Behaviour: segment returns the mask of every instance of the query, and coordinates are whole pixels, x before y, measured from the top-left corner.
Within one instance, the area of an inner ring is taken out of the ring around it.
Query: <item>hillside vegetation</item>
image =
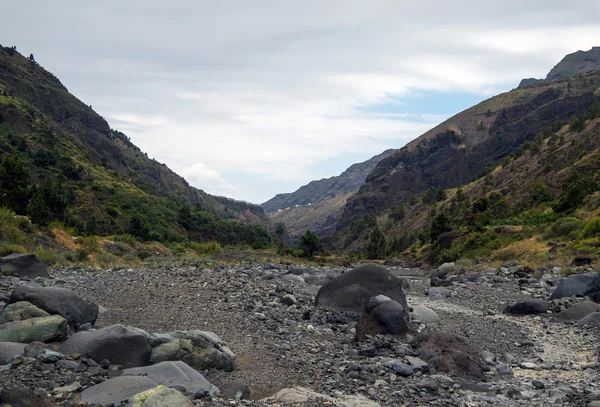
[[[203,242],[214,241],[226,245],[249,245],[256,248],[272,246],[272,238],[268,230],[272,225],[259,206],[212,196],[188,185],[186,181],[163,164],[149,158],[121,132],[111,129],[104,119],[69,93],[56,77],[42,68],[32,57],[26,59],[13,48],[0,47],[0,206],[19,215],[27,215],[36,227],[44,227],[58,222],[78,235],[131,236],[140,241],[179,242]]]

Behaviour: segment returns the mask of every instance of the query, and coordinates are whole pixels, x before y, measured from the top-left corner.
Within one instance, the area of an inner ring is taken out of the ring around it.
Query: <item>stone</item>
[[[89,323],[93,325],[96,321],[98,314],[98,305],[92,302],[86,301],[73,292],[67,289],[52,287],[41,287],[36,284],[30,283],[18,286],[12,293],[8,303],[10,304],[22,301],[26,301],[47,312],[52,315],[60,315],[67,320],[70,327],[75,328],[82,324]]]
[[[76,391],[80,389],[82,386],[79,382],[75,382],[71,384],[71,385],[59,387],[54,388],[53,391],[55,393],[71,393]]]
[[[122,400],[126,400],[131,398],[135,395],[158,386],[158,384],[149,378],[140,376],[120,376],[90,387],[81,392],[81,401],[89,403],[96,403],[105,405],[114,404],[119,404]]]
[[[584,274],[574,275],[562,280],[551,295],[550,300],[561,298],[576,296],[589,296],[592,301],[600,302],[600,274],[593,272],[589,272]]]
[[[45,349],[36,355],[36,359],[40,360],[43,363],[55,363],[62,359],[63,354],[47,349]]]
[[[427,373],[430,369],[429,368],[429,364],[421,359],[417,357],[410,356],[406,356],[405,358],[415,371],[419,371],[423,373]]]
[[[47,312],[41,309],[26,301],[22,301],[10,304],[7,304],[4,308],[0,313],[0,324],[8,322],[24,320],[32,318],[51,316]]]
[[[67,321],[59,315],[53,315],[47,317],[33,318],[22,321],[13,321],[0,325],[0,341],[27,343],[36,341],[43,342],[56,342],[64,340],[68,335],[68,328]]]
[[[549,308],[548,302],[544,300],[526,300],[515,304],[506,308],[506,313],[516,315],[542,314],[547,312]]]
[[[518,365],[523,369],[527,369],[532,370],[537,368],[538,367],[535,363],[531,362],[523,362]]]
[[[282,301],[283,304],[289,306],[293,305],[296,303],[296,299],[293,295],[289,294],[287,294],[283,296]]]
[[[199,370],[205,370],[214,369],[226,371],[234,371],[237,367],[237,361],[235,355],[217,335],[211,332],[196,330],[191,331],[179,331],[168,333],[157,333],[150,335],[149,342],[152,347],[152,352],[150,358],[150,362],[154,364],[164,361],[180,360],[186,363],[193,368]]]
[[[582,302],[575,304],[563,311],[562,311],[555,315],[555,319],[561,321],[578,321],[590,314],[600,310],[600,306],[594,302],[590,301],[582,301]]]
[[[178,390],[160,385],[154,388],[135,395],[130,399],[126,405],[129,407],[192,407],[194,406],[191,401],[187,398]]]
[[[356,330],[356,338],[361,341],[368,335],[374,336],[380,334],[403,335],[412,331],[405,310],[401,304],[393,300],[389,300],[381,303],[368,312],[366,307],[364,312],[361,315]]]
[[[594,259],[590,256],[586,255],[578,255],[576,256],[575,256],[572,262],[573,267],[574,266],[583,266],[592,264],[593,260]]]
[[[383,365],[388,368],[391,369],[397,374],[401,376],[406,377],[411,376],[414,372],[414,368],[411,366],[396,360],[392,360],[385,362]]]
[[[182,387],[187,392],[193,393],[200,392],[205,392],[212,396],[219,395],[219,390],[206,380],[204,376],[183,362],[179,361],[165,361],[150,366],[124,369],[123,375],[139,375],[146,376],[160,385],[164,385],[169,387],[178,386]]]
[[[441,319],[438,314],[434,311],[427,307],[421,306],[412,306],[413,311],[411,313],[413,319],[419,320],[422,323],[428,327],[435,327],[439,325],[441,321]]]
[[[408,320],[408,308],[404,288],[407,284],[406,280],[392,275],[385,267],[370,263],[354,269],[330,281],[322,286],[317,295],[316,302],[317,307],[329,309],[342,310],[348,310],[362,313],[368,300],[379,295],[384,295],[396,301],[402,306]]]
[[[365,307],[367,312],[370,312],[371,310],[384,302],[391,301],[392,299],[386,296],[382,295],[378,295],[374,297],[372,297],[368,300],[366,305]]]
[[[144,366],[150,363],[151,349],[147,342],[147,335],[144,331],[123,325],[119,324],[100,329],[78,332],[66,340],[59,349],[60,353],[67,354],[78,353],[89,357],[98,363],[106,359],[113,365],[121,365],[125,368]]]
[[[16,356],[21,356],[25,351],[26,345],[22,343],[10,342],[0,342],[0,365],[4,364],[5,361],[10,358]]]
[[[47,266],[38,260],[35,254],[12,254],[1,258],[0,259],[0,272],[7,273],[10,275],[15,275],[21,277],[39,277],[48,278],[49,276]]]

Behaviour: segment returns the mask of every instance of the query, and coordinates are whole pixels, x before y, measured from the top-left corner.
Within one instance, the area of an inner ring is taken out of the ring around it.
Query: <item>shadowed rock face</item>
[[[600,69],[600,47],[594,47],[588,51],[579,51],[566,55],[548,74],[545,80],[550,81],[585,73]]]
[[[384,267],[374,264],[366,264],[348,272],[334,279],[322,286],[317,295],[316,300],[316,306],[323,308],[327,308],[341,310],[349,310],[357,312],[362,312],[368,300],[379,295],[384,295],[397,302],[402,306],[408,321],[408,307],[404,289],[407,283],[406,280],[394,276]]]

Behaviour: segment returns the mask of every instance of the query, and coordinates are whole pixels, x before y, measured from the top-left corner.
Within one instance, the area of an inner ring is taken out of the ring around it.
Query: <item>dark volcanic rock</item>
[[[25,276],[30,277],[49,277],[47,266],[39,261],[34,254],[11,254],[11,255],[0,258],[0,271],[23,277]]]
[[[73,292],[67,289],[52,287],[41,287],[36,284],[31,283],[18,286],[12,293],[8,303],[15,303],[21,301],[26,301],[51,314],[57,314],[65,318],[70,326],[75,328],[86,323],[94,324],[98,316],[98,312],[99,308],[97,304],[83,299]]]
[[[59,351],[64,354],[70,354],[77,353],[88,356],[95,361],[99,363],[106,358],[111,364],[120,365],[126,368],[144,366],[149,364],[151,349],[147,342],[147,335],[143,331],[122,325],[119,324],[100,329],[80,332],[75,334],[62,344]]]
[[[366,264],[350,271],[334,279],[321,287],[316,298],[316,303],[317,307],[344,310],[352,310],[358,312],[362,312],[368,300],[379,295],[384,295],[399,303],[402,307],[408,319],[408,307],[404,290],[407,283],[406,280],[393,276],[386,268],[375,264]]]
[[[550,300],[560,298],[575,296],[589,296],[592,300],[597,302],[600,301],[600,274],[593,272],[571,276],[565,279],[559,284],[550,297]]]
[[[548,302],[544,300],[529,300],[525,301],[519,302],[511,306],[508,306],[505,312],[509,314],[520,315],[539,314],[548,312],[549,307]]]
[[[375,305],[371,307],[367,306],[360,318],[356,330],[356,336],[358,340],[364,340],[366,335],[374,336],[380,334],[387,334],[396,335],[405,334],[410,331],[410,324],[408,315],[402,305],[396,301],[392,300],[385,301],[378,303],[371,298],[368,303],[373,302]],[[384,296],[373,297],[379,298]]]
[[[548,74],[545,81],[550,81],[581,74],[600,69],[600,47],[594,47],[587,51],[579,51],[566,55]]]

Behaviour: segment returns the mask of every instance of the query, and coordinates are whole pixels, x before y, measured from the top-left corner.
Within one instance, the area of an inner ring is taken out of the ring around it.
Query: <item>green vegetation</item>
[[[315,234],[311,231],[307,231],[303,236],[302,234],[297,250],[300,257],[312,259],[314,255],[323,250],[321,243]]]

